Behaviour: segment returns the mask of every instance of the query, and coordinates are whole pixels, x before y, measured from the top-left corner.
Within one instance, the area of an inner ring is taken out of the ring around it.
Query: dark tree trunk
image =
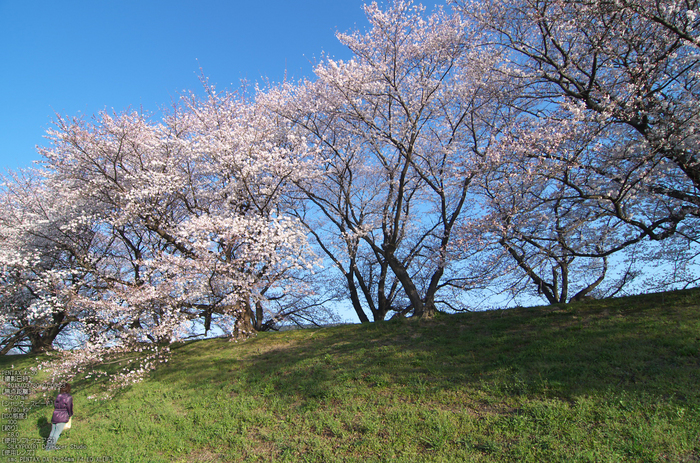
[[[359,297],[356,285],[354,279],[352,271],[348,271],[345,275],[347,282],[352,304],[355,311],[361,323],[369,323],[369,319],[362,308]]]

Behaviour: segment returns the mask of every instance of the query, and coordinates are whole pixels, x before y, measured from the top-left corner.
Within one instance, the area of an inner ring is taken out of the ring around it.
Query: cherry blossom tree
[[[690,235],[698,216],[700,169],[697,150],[698,98],[698,36],[700,21],[697,2],[631,0],[598,2],[579,0],[556,2],[545,0],[455,2],[463,7],[464,14],[480,22],[488,33],[491,42],[509,56],[498,68],[524,89],[518,102],[534,120],[529,128],[545,139],[552,130],[578,138],[582,131],[598,132],[586,153],[575,157],[550,155],[549,160],[560,162],[560,180],[586,200],[595,200],[619,220],[638,228],[638,235],[629,241],[635,243],[640,235],[657,240],[671,236],[680,226]],[[585,175],[567,178],[566,173],[574,170],[585,171]]]
[[[563,260],[590,262],[598,272],[610,272],[611,261],[620,261],[622,252],[634,257],[628,261],[647,264],[662,257],[676,269],[679,257],[688,258],[680,268],[693,261],[698,215],[697,137],[698,107],[698,29],[697,2],[626,0],[613,2],[528,0],[488,2],[452,2],[461,8],[465,18],[480,23],[485,35],[484,46],[501,51],[503,59],[496,64],[497,71],[506,77],[516,91],[509,94],[513,117],[497,141],[501,178],[492,178],[486,196],[494,218],[501,217],[500,226],[485,229],[506,239],[508,253],[525,279],[550,301],[562,298],[565,286]],[[604,290],[597,286],[599,294],[614,294],[638,272],[627,265],[616,283]],[[600,280],[575,277],[581,290]],[[693,276],[683,276],[680,280],[691,281]],[[666,242],[657,246],[648,240]],[[577,297],[578,290],[568,296]]]
[[[511,295],[525,294],[542,297],[550,304],[567,302],[592,296],[605,297],[615,294],[638,276],[638,269],[620,262],[618,245],[626,240],[627,227],[610,217],[604,212],[571,193],[559,181],[548,179],[546,167],[539,163],[536,169],[531,165],[530,158],[519,158],[515,156],[511,161],[500,165],[489,173],[482,184],[485,214],[477,223],[471,223],[471,234],[480,233],[480,240],[489,243],[492,257],[499,265],[494,265],[492,286],[503,285]],[[620,276],[614,274],[621,270]]]
[[[218,93],[210,86],[205,97],[185,96],[159,120],[135,112],[101,113],[92,120],[58,117],[48,136],[53,145],[42,150],[44,168],[32,176],[18,174],[4,183],[0,229],[2,275],[1,318],[3,353],[28,345],[35,351],[61,347],[57,357],[42,365],[57,380],[82,372],[100,376],[100,365],[128,352],[142,353],[115,375],[111,384],[122,385],[139,380],[159,363],[167,360],[169,343],[206,332],[216,326],[234,338],[247,336],[285,320],[298,321],[332,316],[320,303],[307,277],[317,262],[307,245],[305,230],[287,211],[292,205],[286,193],[292,183],[308,175],[306,141],[288,130],[287,123],[240,93]]]
[[[448,286],[464,284],[465,279],[450,262],[455,226],[471,206],[469,196],[476,175],[489,164],[487,148],[501,121],[501,107],[493,92],[500,86],[489,71],[496,56],[483,53],[475,34],[458,16],[439,9],[429,15],[409,2],[394,1],[383,11],[374,3],[365,7],[370,28],[366,33],[337,34],[339,39],[355,56],[348,62],[327,59],[315,68],[316,80],[284,85],[268,92],[268,103],[297,126],[318,149],[318,176],[295,183],[306,202],[298,215],[314,233],[316,243],[343,276],[359,320],[368,320],[364,312],[368,307],[375,319],[383,319],[390,311],[401,312],[411,311],[416,316],[431,316],[443,302],[437,293]]]
[[[0,293],[0,353],[6,354],[13,349],[25,352],[39,353],[53,348],[53,344],[70,330],[69,326],[85,314],[75,302],[77,294],[90,291],[90,277],[81,267],[80,263],[94,236],[88,223],[79,223],[75,208],[62,202],[53,192],[52,186],[36,171],[27,170],[23,172],[11,173],[4,179],[0,197]]]
[[[58,118],[56,130],[50,133],[54,146],[42,152],[48,166],[71,194],[93,203],[100,212],[100,227],[107,234],[104,267],[96,270],[110,284],[110,296],[98,302],[122,330],[126,327],[153,342],[171,342],[187,320],[201,319],[208,331],[215,316],[235,319],[235,330],[245,335],[262,326],[251,306],[263,302],[271,287],[286,284],[284,273],[310,265],[303,230],[282,209],[280,199],[286,183],[303,174],[303,141],[285,137],[285,130],[255,105],[230,92],[219,95],[211,87],[205,100],[189,96],[156,124],[137,113],[101,114],[94,124]]]

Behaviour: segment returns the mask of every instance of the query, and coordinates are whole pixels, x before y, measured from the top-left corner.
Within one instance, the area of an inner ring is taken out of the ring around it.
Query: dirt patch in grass
[[[177,460],[178,463],[182,462],[183,463],[197,462],[204,463],[217,463],[226,461],[225,459],[225,455],[221,453],[214,449],[206,448],[197,449],[188,454],[186,457]]]

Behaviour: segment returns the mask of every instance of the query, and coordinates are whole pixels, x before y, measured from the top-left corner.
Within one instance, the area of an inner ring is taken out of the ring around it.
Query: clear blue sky
[[[295,79],[312,75],[312,62],[319,59],[323,52],[340,59],[349,58],[349,52],[337,42],[335,32],[367,28],[361,0],[80,0],[0,0],[0,171],[28,166],[39,158],[34,146],[45,143],[43,136],[55,114],[89,116],[104,109],[124,110],[130,107],[152,112],[167,105],[183,91],[202,89],[198,79],[200,69],[218,89],[238,87],[242,78],[254,83],[266,77],[278,83],[287,75]]]

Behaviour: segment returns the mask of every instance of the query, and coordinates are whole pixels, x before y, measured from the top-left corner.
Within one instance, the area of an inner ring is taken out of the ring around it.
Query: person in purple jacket
[[[54,410],[51,422],[52,426],[51,434],[47,440],[46,450],[52,450],[56,449],[56,443],[66,424],[69,421],[73,414],[73,400],[70,394],[71,386],[67,382],[60,387],[58,395],[54,403]]]

